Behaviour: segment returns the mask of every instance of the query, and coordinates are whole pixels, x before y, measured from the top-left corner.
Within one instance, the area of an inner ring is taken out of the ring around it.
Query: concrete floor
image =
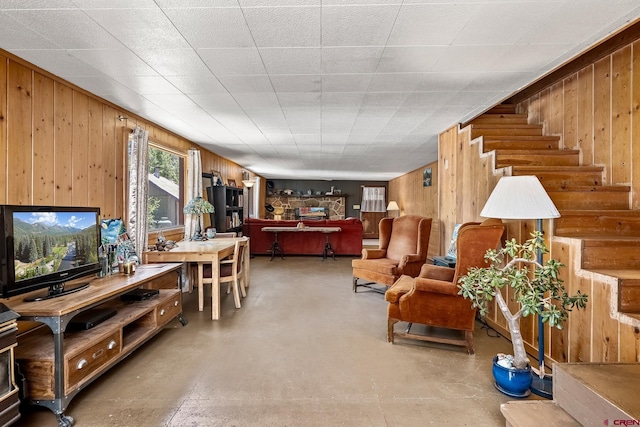
[[[468,356],[463,348],[412,341],[397,340],[395,345],[386,342],[386,303],[383,296],[361,288],[357,294],[352,291],[351,258],[345,257],[324,261],[319,257],[287,257],[283,260],[259,256],[251,260],[251,287],[241,309],[235,309],[232,296],[223,294],[221,320],[211,321],[210,302],[198,313],[196,293],[184,295],[184,312],[190,323],[185,328],[174,320],[162,332],[75,397],[65,412],[75,418],[76,426],[399,426],[505,426],[498,405],[511,399],[494,389],[491,373],[491,359],[496,352],[510,352],[511,345],[505,338],[490,336],[478,323],[475,334],[476,356]],[[51,411],[34,406],[16,425],[23,426],[57,426],[56,419]]]

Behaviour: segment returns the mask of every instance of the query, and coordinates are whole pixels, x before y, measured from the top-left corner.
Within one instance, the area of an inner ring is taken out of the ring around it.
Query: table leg
[[[213,258],[212,263],[212,319],[217,321],[220,317],[220,266],[219,262],[220,262],[218,254],[216,253]]]
[[[329,240],[329,234],[325,232],[325,245],[323,253],[323,260],[326,260],[328,255],[331,255],[334,261],[336,261],[335,257],[335,253],[333,249]]]
[[[204,300],[203,279],[203,265],[200,261],[197,264],[197,275],[198,297],[198,309],[199,311],[203,311]]]
[[[276,252],[280,254],[282,259],[284,259],[284,255],[278,241],[278,232],[274,232],[274,240],[272,244],[270,249],[271,257],[271,261],[272,261]]]

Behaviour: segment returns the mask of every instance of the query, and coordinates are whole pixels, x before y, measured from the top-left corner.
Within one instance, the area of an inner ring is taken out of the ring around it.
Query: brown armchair
[[[432,219],[414,215],[408,215],[395,218],[383,218],[379,224],[379,249],[362,249],[362,259],[352,260],[353,276],[353,291],[357,292],[357,287],[362,286],[370,287],[374,283],[390,286],[402,275],[414,277],[419,274],[421,266],[426,262]],[[368,283],[359,284],[358,279],[368,280]]]
[[[394,343],[394,336],[455,345],[465,346],[469,354],[474,354],[473,343],[473,334],[476,310],[471,308],[471,302],[458,294],[457,279],[467,273],[471,267],[480,267],[488,265],[484,259],[487,249],[498,247],[505,228],[500,220],[488,220],[483,223],[466,223],[460,227],[456,243],[457,247],[456,267],[452,268],[426,264],[422,266],[420,273],[416,278],[403,276],[386,291],[385,298],[388,302],[388,341]],[[464,337],[451,336],[414,334],[409,331],[413,323],[434,327],[450,329],[464,332]],[[394,325],[401,321],[410,323],[406,332],[394,332]]]

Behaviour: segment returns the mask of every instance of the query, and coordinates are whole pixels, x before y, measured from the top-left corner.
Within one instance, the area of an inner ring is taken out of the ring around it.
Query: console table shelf
[[[56,414],[60,427],[73,425],[73,418],[64,415],[64,411],[72,398],[86,386],[160,331],[165,324],[178,316],[183,325],[187,323],[182,317],[182,297],[178,278],[181,264],[154,264],[140,266],[134,275],[115,275],[93,280],[87,289],[62,297],[36,302],[24,302],[22,296],[5,300],[6,304],[21,315],[19,320],[42,323],[21,333],[18,337],[15,357],[26,380],[27,389],[23,391],[30,403],[47,407]],[[112,308],[116,310],[116,314],[91,329],[79,331],[65,331],[73,317],[91,308]],[[159,289],[159,294],[147,300],[127,302],[121,300],[120,296],[136,288]]]

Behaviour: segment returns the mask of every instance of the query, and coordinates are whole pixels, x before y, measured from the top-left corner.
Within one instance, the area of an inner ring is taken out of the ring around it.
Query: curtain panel
[[[198,196],[203,196],[202,173],[202,169],[200,151],[193,148],[188,151],[187,165],[186,202],[187,204],[194,198]],[[197,215],[185,214],[184,218],[185,230],[184,240],[189,240],[194,233],[197,227],[198,217]]]
[[[147,226],[148,222],[147,207],[148,185],[148,131],[137,126],[129,136],[128,140],[129,196],[128,207],[127,230],[130,237],[133,241],[136,254],[141,261],[142,259],[142,252],[146,249],[147,243]]]
[[[361,208],[361,212],[386,212],[386,191],[385,187],[363,187],[362,196]]]

